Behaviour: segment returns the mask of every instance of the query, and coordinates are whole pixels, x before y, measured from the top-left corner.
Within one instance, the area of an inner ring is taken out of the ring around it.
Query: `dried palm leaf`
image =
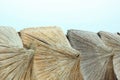
[[[99,36],[100,35],[102,40],[103,40],[105,44],[113,49],[113,52],[112,53],[114,57],[113,58],[114,70],[116,75],[118,79],[119,80],[120,80],[120,36],[116,34],[105,32],[101,31],[103,32],[99,32]]]
[[[32,80],[32,70],[31,72],[32,66],[33,50],[26,50],[24,49],[21,41],[18,35],[14,29],[13,28],[5,27],[0,27],[0,80]]]
[[[104,44],[104,43],[99,37],[96,33],[84,31],[76,30],[69,30],[67,35],[70,42],[73,47],[74,48],[80,51],[81,51],[81,61],[80,59],[81,65],[80,63],[81,67],[81,71],[83,75],[84,80],[116,80],[116,79],[113,68],[113,60],[112,62],[113,57],[112,53],[112,49]]]
[[[21,31],[21,37],[25,46],[28,48],[31,48],[31,42],[33,46],[34,44],[34,48],[36,51],[36,53],[34,57],[34,63],[33,70],[34,80],[82,80],[82,76],[80,70],[80,59],[79,52],[75,50],[72,48],[71,47],[62,31],[57,27],[45,27],[43,28],[34,28],[26,29]]]

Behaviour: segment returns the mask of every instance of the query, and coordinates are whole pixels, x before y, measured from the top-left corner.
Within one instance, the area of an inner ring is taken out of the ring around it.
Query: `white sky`
[[[74,29],[85,30],[90,31],[97,32],[102,30],[112,32],[119,32],[120,30],[120,0],[0,0],[0,25],[3,26],[11,26],[16,28],[14,29],[20,30],[26,27],[30,27],[47,26],[57,26],[61,27],[66,33],[66,30],[70,29]]]

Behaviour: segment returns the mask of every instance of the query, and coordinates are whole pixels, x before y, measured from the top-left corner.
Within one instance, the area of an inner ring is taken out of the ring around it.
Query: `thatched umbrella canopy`
[[[0,80],[32,80],[31,76],[32,74],[31,70],[32,68],[32,60],[34,51],[32,50],[27,50],[23,48],[23,45],[21,40],[17,33],[13,28],[7,27],[0,27]]]
[[[119,35],[115,33],[115,34],[107,32],[102,32],[104,31],[100,32],[99,33],[99,34],[101,38],[107,46],[111,47],[113,50],[112,55],[113,53],[113,60],[114,70],[116,75],[118,79],[119,80],[120,80],[120,36]]]
[[[80,52],[77,51],[71,47],[66,37],[60,28],[56,27],[41,27],[39,28],[30,28],[22,30],[20,33],[24,46],[28,49],[34,49],[35,51],[33,62],[33,75],[34,79],[32,80],[82,80],[82,77],[80,69],[80,55],[79,57]]]
[[[116,57],[112,54],[114,54],[114,52],[113,48],[112,48],[104,43],[103,39],[100,39],[102,38],[100,37],[104,35],[94,33],[92,32],[77,30],[69,30],[67,34],[67,36],[73,48],[75,48],[77,50],[81,51],[81,55],[80,55],[81,57],[80,62],[81,62],[80,64],[81,70],[84,80],[116,80],[116,76],[115,74],[116,72],[117,76],[119,75],[119,71],[120,69],[119,69],[115,67],[118,66],[119,64],[120,63],[114,63],[116,62]],[[113,38],[113,40],[110,40],[106,41],[106,43],[110,41],[112,42],[116,38]],[[118,70],[114,70],[115,68]],[[115,43],[120,44],[116,42],[115,42]],[[106,39],[108,37],[107,35]],[[118,39],[117,37],[116,39]],[[120,38],[119,41],[120,42]],[[115,62],[113,62],[114,60]],[[118,65],[115,65],[117,64],[118,64]]]

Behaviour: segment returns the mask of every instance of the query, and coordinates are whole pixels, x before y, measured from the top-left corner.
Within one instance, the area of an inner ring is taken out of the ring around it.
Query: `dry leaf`
[[[33,62],[32,60],[33,56],[33,50],[26,50],[24,49],[21,41],[18,35],[14,29],[13,28],[5,27],[0,27],[0,80],[32,80],[32,69],[31,71]]]
[[[31,28],[23,30],[19,33],[21,33],[21,37],[25,46],[28,48],[34,48],[36,51],[36,53],[34,57],[34,61],[33,70],[34,80],[82,80],[82,76],[80,70],[80,59],[79,52],[75,50],[72,48],[71,47],[65,36],[61,30],[60,28],[56,27],[43,27],[41,28]]]
[[[116,80],[116,77],[114,73],[113,66],[113,57],[112,53],[113,49],[105,45],[104,43],[99,37],[96,33],[89,32],[85,31],[75,30],[69,30],[67,36],[70,42],[73,47],[74,48],[80,51],[81,51],[81,62],[80,60],[81,64],[80,63],[81,67],[81,71],[83,75],[84,80]]]

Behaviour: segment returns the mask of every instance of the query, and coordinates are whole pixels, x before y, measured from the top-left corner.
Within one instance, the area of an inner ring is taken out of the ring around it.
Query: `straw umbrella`
[[[114,69],[116,75],[118,79],[119,80],[120,80],[120,66],[119,68],[120,64],[120,36],[119,35],[115,33],[113,34],[114,33],[105,32],[101,31],[100,33],[99,31],[99,34],[101,38],[107,46],[111,47],[113,50],[113,54],[112,52],[113,57],[113,61]]]
[[[92,32],[77,30],[69,30],[67,34],[67,36],[73,48],[74,48],[79,51],[81,51],[80,57],[81,55],[80,64],[81,70],[84,80],[116,80],[116,77],[114,69],[115,69],[113,63],[114,60],[113,59],[114,54],[113,56],[114,51],[113,48],[112,49],[109,45],[108,47],[101,38],[100,35]],[[108,39],[107,43],[109,41]],[[118,68],[117,69],[119,72]],[[119,44],[118,42],[117,44]],[[117,75],[119,75],[118,73]]]
[[[22,41],[21,40],[17,33],[13,28],[7,27],[0,27],[0,80],[32,80],[31,77],[32,73],[31,71],[33,62],[32,64],[32,60],[34,51],[32,50],[27,50],[24,48],[23,47]]]
[[[26,47],[28,49],[34,49],[35,51],[33,62],[33,69],[32,67],[33,73],[33,80],[82,80],[82,77],[80,69],[80,57],[79,54],[81,53],[71,47],[66,37],[60,28],[56,27],[41,27],[39,28],[31,28],[25,29],[21,31],[20,30],[20,34],[25,48]]]

